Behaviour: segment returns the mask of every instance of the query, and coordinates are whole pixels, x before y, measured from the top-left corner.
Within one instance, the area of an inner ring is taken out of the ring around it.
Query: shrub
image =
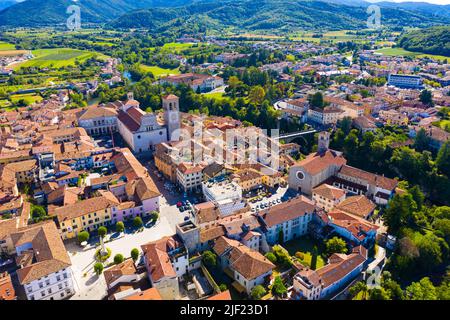
[[[102,263],[100,262],[98,262],[94,264],[94,270],[97,275],[98,275],[102,274],[104,267]]]
[[[82,243],[89,240],[90,235],[89,234],[87,231],[83,231],[81,232],[77,235],[77,236],[79,243]]]
[[[251,296],[254,300],[258,300],[262,298],[265,294],[266,296],[266,291],[262,285],[258,285],[254,287],[251,292]]]
[[[102,238],[104,238],[106,236],[107,232],[107,231],[106,227],[102,226],[100,227],[99,227],[97,231],[99,236]]]
[[[152,211],[151,213],[151,217],[153,221],[154,222],[156,222],[157,221],[159,217],[159,213],[156,211]]]
[[[333,254],[334,253],[346,253],[347,251],[346,241],[338,237],[333,237],[326,242],[326,250],[329,255]]]
[[[217,264],[217,256],[212,252],[208,250],[202,254],[202,260],[205,265],[215,267]]]
[[[288,252],[280,246],[277,245],[272,248],[273,252],[276,257],[278,264],[284,267],[288,267],[292,265],[292,261],[290,256]]]
[[[304,260],[304,253],[300,252],[296,252],[295,254],[295,258],[296,257],[301,260]]]
[[[141,218],[139,217],[135,217],[133,221],[133,224],[135,228],[141,228],[143,226],[143,222]]]
[[[121,254],[116,254],[114,257],[114,262],[115,264],[119,264],[123,262],[124,260],[124,256]]]
[[[139,256],[139,250],[137,248],[133,248],[131,251],[131,256],[134,262],[136,262],[138,260]]]
[[[124,231],[125,229],[124,223],[121,221],[120,221],[116,223],[116,231],[120,233]]]
[[[277,259],[275,255],[271,252],[267,252],[265,255],[266,258],[270,261],[275,264],[277,261]]]
[[[112,253],[110,248],[106,248],[107,253],[104,256],[100,255],[101,249],[98,249],[95,254],[95,257],[98,261],[103,262],[107,260],[111,256],[111,252]]]

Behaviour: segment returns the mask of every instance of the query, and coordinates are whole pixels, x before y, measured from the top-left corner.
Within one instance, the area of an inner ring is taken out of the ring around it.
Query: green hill
[[[110,25],[117,28],[147,28],[158,32],[176,28],[184,30],[220,30],[229,29],[253,31],[260,30],[282,33],[302,29],[361,29],[366,28],[367,15],[366,8],[350,6],[328,2],[300,0],[260,0],[255,6],[255,1],[242,0],[240,1],[217,1],[206,3],[197,3],[177,8],[157,8],[135,11],[127,14],[113,21]],[[421,14],[400,9],[385,8],[382,14],[382,24],[401,27],[406,26],[425,27],[437,24],[445,24],[447,19],[443,17],[428,17]]]
[[[450,56],[450,26],[438,26],[425,29],[411,31],[403,35],[399,38],[398,45],[403,48],[410,51],[441,55]]]

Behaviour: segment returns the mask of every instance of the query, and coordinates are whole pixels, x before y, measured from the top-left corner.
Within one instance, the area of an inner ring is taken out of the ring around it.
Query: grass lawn
[[[384,48],[376,51],[376,53],[389,56],[407,56],[415,58],[422,58],[427,57],[439,60],[449,59],[449,57],[438,55],[426,54],[418,52],[414,52],[408,51],[402,48]]]
[[[167,76],[173,74],[180,74],[180,72],[178,68],[174,69],[167,69],[161,68],[157,66],[149,66],[142,64],[141,67],[144,71],[149,72],[150,72],[157,78],[164,77],[162,76]]]
[[[302,252],[304,255],[304,259],[299,261],[308,266],[311,266],[312,254],[314,245],[316,245],[318,250],[318,254],[317,258],[316,269],[318,269],[325,265],[325,261],[321,254],[323,251],[322,245],[316,243],[312,240],[306,237],[303,237],[293,240],[287,242],[282,245],[288,251],[291,256],[295,256],[295,252]]]
[[[106,58],[105,55],[93,52],[74,49],[62,48],[64,49],[44,49],[31,51],[35,57],[34,58],[19,65],[15,68],[26,67],[54,67],[56,68],[75,65],[75,61],[78,60],[82,62],[94,57],[102,58]]]
[[[218,99],[222,100],[225,99],[224,94],[223,92],[215,92],[213,93],[204,93],[204,95],[210,98]]]

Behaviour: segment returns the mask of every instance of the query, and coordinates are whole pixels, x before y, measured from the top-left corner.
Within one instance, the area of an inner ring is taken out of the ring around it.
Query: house
[[[120,263],[109,268],[105,270],[103,274],[107,285],[108,293],[109,300],[121,300],[126,299],[131,296],[141,293],[140,284],[141,280],[146,278],[146,272],[139,272],[135,265],[133,260],[129,258]]]
[[[219,300],[221,301],[232,300],[231,295],[229,290],[225,290],[206,299],[207,300]]]
[[[71,267],[71,261],[68,255],[55,224],[51,221],[28,227],[11,235],[17,256],[16,257],[16,263],[19,267],[17,274],[20,283],[24,288],[28,300],[61,300],[71,296],[75,293],[73,274]]]
[[[316,214],[315,221],[319,220],[319,223],[323,226],[328,226],[338,235],[349,241],[352,246],[363,245],[366,247],[370,247],[374,244],[379,227],[362,218],[357,217],[336,209],[328,213],[321,212]]]
[[[334,207],[346,199],[346,195],[345,191],[336,187],[331,186],[327,184],[323,184],[313,189],[312,194],[312,198],[315,203],[315,205],[324,210],[328,212],[334,208]]]
[[[180,84],[184,84],[188,85],[195,91],[207,92],[215,89],[224,85],[224,81],[221,77],[204,74],[187,73],[185,74],[173,75],[160,79],[160,84],[170,84],[176,86]]]
[[[204,165],[192,165],[191,163],[183,162],[178,165],[176,173],[177,173],[177,180],[180,186],[184,191],[189,193],[194,192],[201,190],[203,178],[203,173]]]
[[[377,127],[373,121],[367,117],[365,116],[360,116],[354,119],[353,120],[353,126],[358,129],[365,133],[370,131],[371,132],[375,132],[377,128]]]
[[[328,259],[328,264],[317,270],[313,270],[305,268],[297,273],[293,279],[293,290],[300,299],[317,300],[327,298],[331,298],[347,285],[362,272],[365,263],[367,259],[367,251],[362,245],[354,248],[352,252],[348,255],[344,254],[334,254]]]
[[[335,208],[349,214],[362,218],[367,219],[371,217],[375,210],[376,206],[373,202],[368,199],[365,195],[360,195],[358,196],[352,196],[339,203]]]
[[[5,300],[16,300],[15,289],[14,289],[10,274],[7,271],[0,273],[0,301]]]
[[[345,112],[342,110],[338,108],[334,107],[326,107],[322,109],[318,108],[310,108],[308,111],[307,116],[308,120],[325,126],[328,125],[332,125],[337,123],[339,119],[340,119],[344,116]]]
[[[169,237],[164,237],[156,241],[151,242],[141,246],[144,257],[144,261],[147,271],[149,279],[153,287],[157,289],[161,296],[165,300],[171,300],[178,299],[180,295],[179,288],[179,281],[182,276],[188,272],[188,267],[189,263],[188,252],[180,239],[177,235]]]
[[[316,207],[312,201],[303,196],[299,196],[299,197],[292,199],[259,212],[257,216],[262,222],[267,243],[271,245],[278,243],[281,236],[283,237],[283,242],[285,242],[299,237],[306,234],[308,229],[308,223],[312,220]]]
[[[268,281],[271,275],[275,265],[260,253],[251,249],[239,242],[222,236],[215,241],[213,250],[217,255],[222,268],[230,270],[234,280],[235,280],[234,286],[249,294],[256,285],[261,285]]]

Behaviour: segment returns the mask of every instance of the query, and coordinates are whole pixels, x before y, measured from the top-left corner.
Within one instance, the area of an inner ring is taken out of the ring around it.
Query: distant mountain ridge
[[[79,5],[81,9],[81,23],[93,23],[104,24],[119,28],[149,28],[157,30],[165,30],[175,27],[181,28],[185,27],[221,29],[226,28],[240,28],[244,30],[276,30],[283,32],[293,29],[319,29],[323,28],[342,29],[364,28],[367,18],[366,8],[370,3],[360,0],[215,0],[79,0],[75,3],[71,0],[28,0],[11,6],[0,12],[0,26],[15,27],[31,27],[64,25],[69,15],[65,12],[70,5]],[[439,24],[447,24],[450,16],[447,6],[437,6],[445,9],[437,10],[435,5],[425,4],[395,4],[382,2],[382,23],[389,25],[423,27]],[[405,9],[413,5],[418,8],[416,12]]]
[[[175,28],[183,28],[187,30],[192,27],[197,27],[201,29],[220,30],[233,28],[237,30],[260,31],[258,30],[285,32],[303,29],[365,29],[368,16],[365,6],[349,6],[326,1],[272,0],[260,0],[256,7],[254,1],[248,0],[234,1],[217,1],[206,3],[201,2],[177,8],[157,8],[141,10],[128,13],[108,24],[116,28],[146,28],[160,32]],[[382,10],[382,24],[394,26],[401,26],[424,27],[439,24],[445,24],[449,21],[444,17],[436,16],[428,17],[416,12],[392,8]]]

